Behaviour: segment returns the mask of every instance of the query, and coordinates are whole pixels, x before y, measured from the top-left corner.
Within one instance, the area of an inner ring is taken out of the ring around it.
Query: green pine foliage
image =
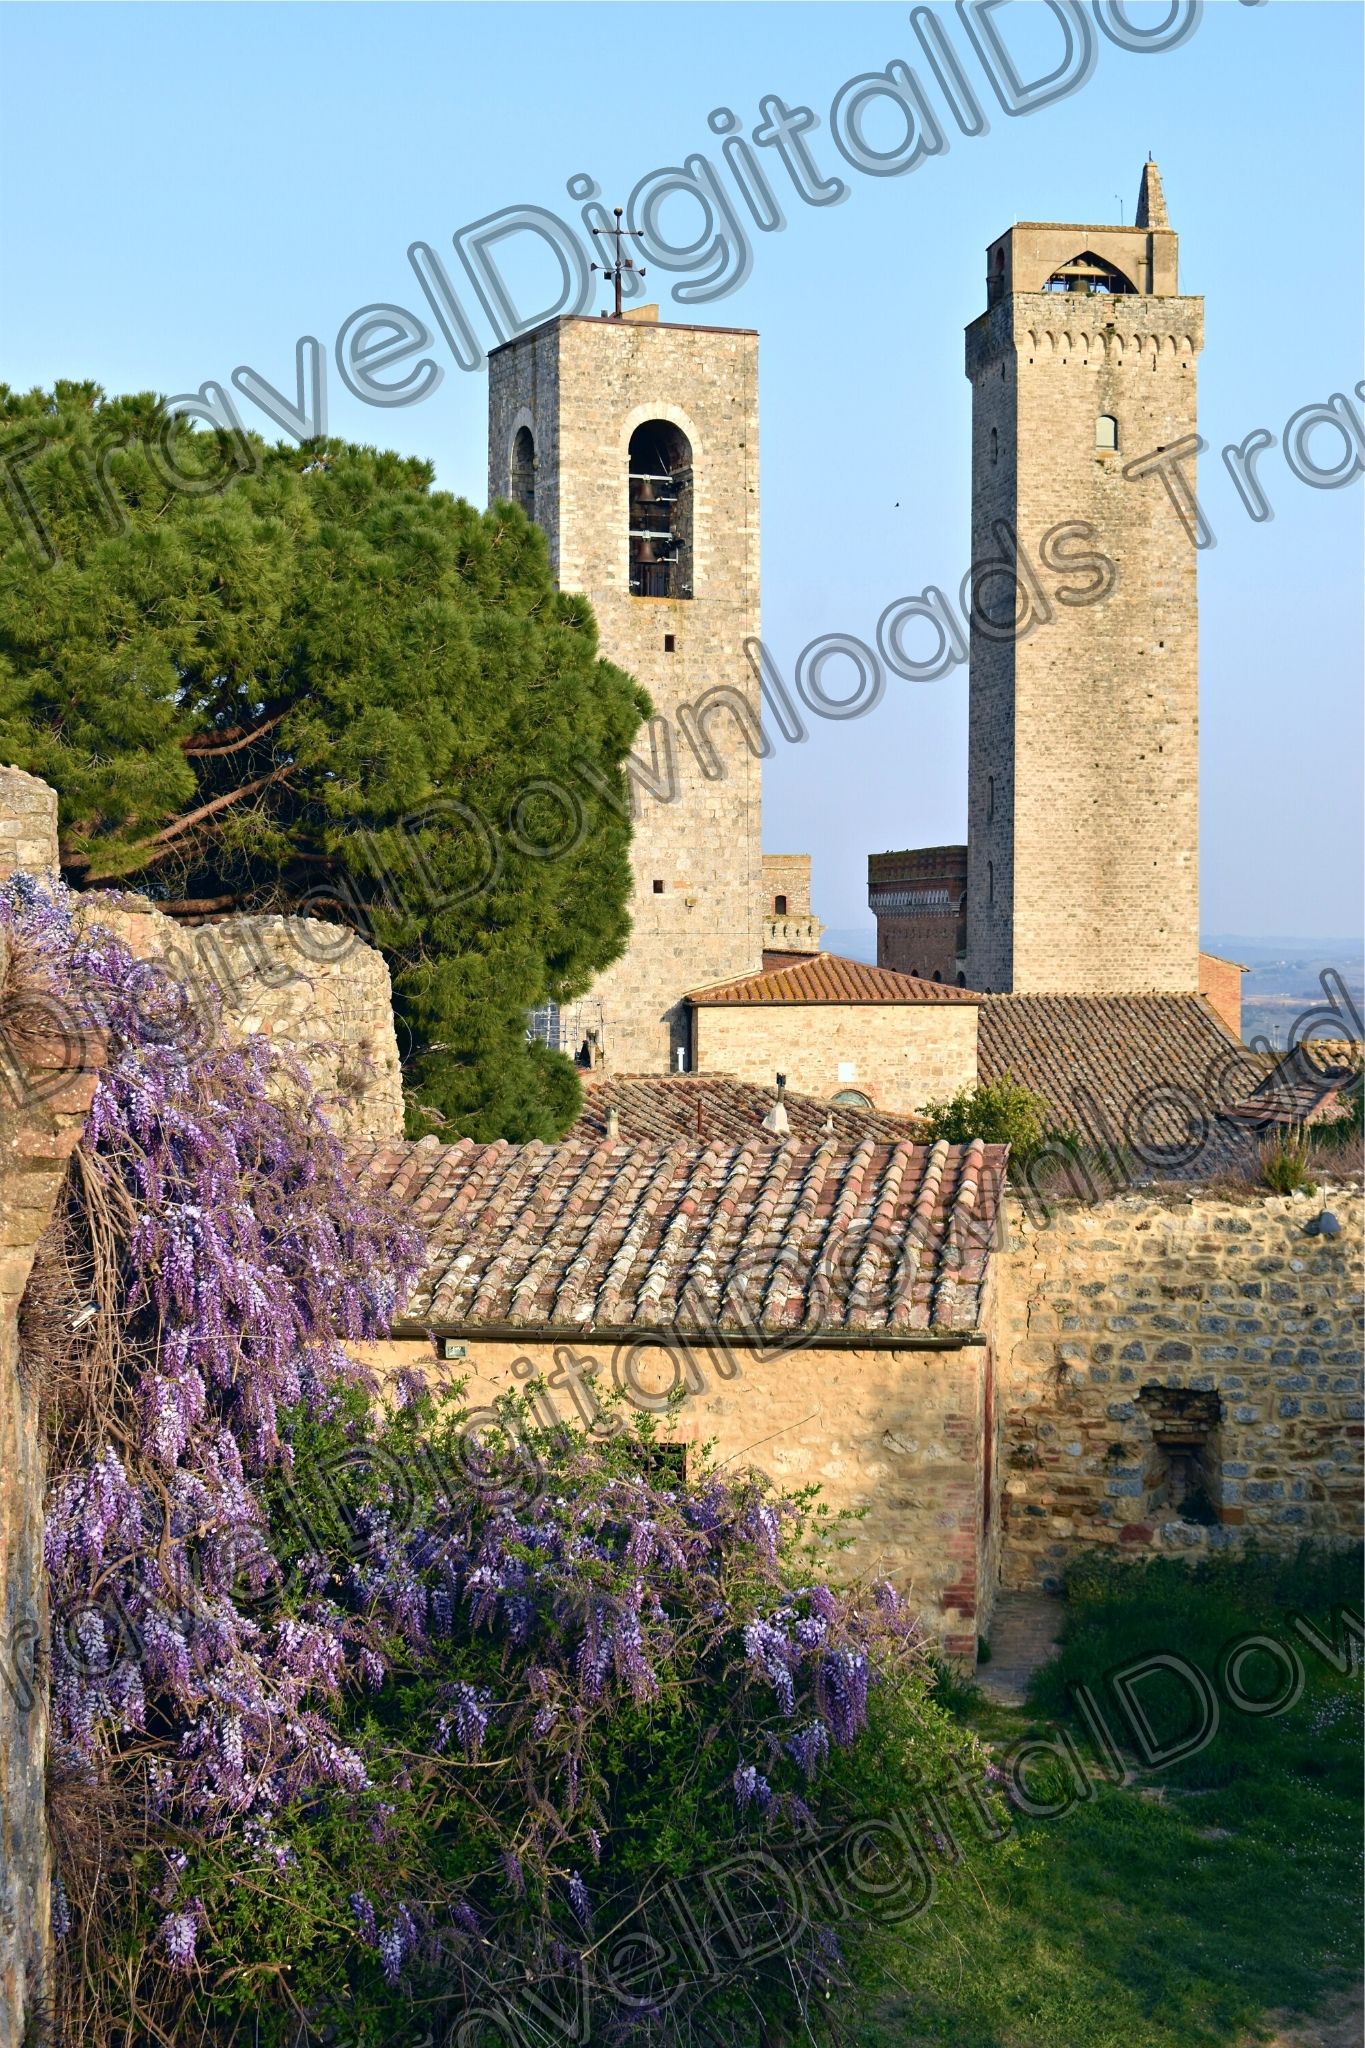
[[[510,504],[483,513],[432,486],[431,466],[413,458],[336,442],[275,446],[174,420],[154,396],[107,397],[93,384],[59,383],[51,393],[0,391],[0,460],[12,482],[0,531],[0,757],[50,781],[60,794],[61,864],[69,882],[139,889],[176,915],[271,909],[350,922],[383,950],[392,970],[410,1100],[443,1135],[523,1140],[560,1134],[581,1100],[572,1064],[525,1040],[528,1007],[573,998],[624,949],[628,931],[630,805],[622,764],[649,703],[628,675],[599,657],[593,614],[583,599],[554,590],[543,534]]]

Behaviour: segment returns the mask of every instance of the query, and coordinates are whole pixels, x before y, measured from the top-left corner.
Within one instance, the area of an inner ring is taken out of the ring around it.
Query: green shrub
[[[1262,1143],[1260,1150],[1260,1177],[1263,1185],[1277,1194],[1288,1195],[1301,1191],[1313,1193],[1316,1185],[1308,1171],[1310,1144],[1302,1126],[1295,1126],[1279,1132]]]
[[[1048,1105],[1042,1097],[1014,1081],[1008,1070],[996,1080],[962,1090],[948,1100],[928,1104],[920,1111],[929,1143],[942,1139],[960,1144],[978,1138],[988,1143],[1009,1145],[1014,1166],[1022,1166],[1041,1149],[1047,1134]]]

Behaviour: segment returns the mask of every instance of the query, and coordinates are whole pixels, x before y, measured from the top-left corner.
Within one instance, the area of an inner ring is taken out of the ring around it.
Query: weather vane
[[[644,265],[636,266],[630,258],[623,255],[622,245],[627,236],[641,237],[640,231],[622,227],[623,209],[617,206],[613,209],[616,225],[612,229],[594,228],[592,234],[614,243],[614,264],[600,265],[594,262],[590,267],[593,271],[602,270],[603,276],[614,284],[614,318],[622,318],[622,281],[625,273],[631,273],[641,278],[646,274]]]

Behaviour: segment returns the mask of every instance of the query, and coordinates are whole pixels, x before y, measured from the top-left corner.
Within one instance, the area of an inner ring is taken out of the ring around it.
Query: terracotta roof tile
[[[1091,1142],[1117,1144],[1133,1150],[1151,1170],[1208,1173],[1232,1164],[1226,1148],[1236,1135],[1226,1115],[1263,1076],[1267,1062],[1230,1034],[1205,999],[1196,995],[1141,993],[1129,995],[1019,994],[982,997],[979,1013],[978,1064],[983,1083],[1006,1074],[1045,1098],[1059,1127],[1072,1127]]]
[[[776,1098],[775,1088],[765,1088],[727,1076],[701,1073],[660,1076],[584,1077],[584,1106],[567,1137],[599,1140],[605,1136],[608,1110],[616,1110],[619,1136],[626,1143],[665,1144],[681,1141],[735,1145],[779,1142],[761,1127]],[[915,1140],[922,1128],[917,1118],[842,1105],[787,1091],[785,1104],[792,1137],[811,1142],[828,1135],[852,1147],[867,1135],[888,1142]]]
[[[834,954],[822,953],[795,957],[791,963],[693,991],[689,998],[694,1005],[801,1003],[871,1004],[978,1003],[982,1000],[976,993],[956,986],[915,977]]]
[[[427,1236],[428,1262],[402,1321],[447,1329],[526,1328],[588,1337],[595,1331],[719,1332],[743,1339],[760,1333],[865,1334],[872,1340],[977,1331],[1002,1194],[1005,1154],[1001,1147],[889,1144],[869,1134],[853,1147],[838,1141],[640,1147],[575,1138],[558,1145],[387,1143],[358,1160],[363,1174],[398,1197]]]

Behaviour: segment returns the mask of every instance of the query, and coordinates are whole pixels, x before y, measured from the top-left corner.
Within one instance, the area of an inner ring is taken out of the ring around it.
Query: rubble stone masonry
[[[1134,1193],[1093,1207],[1057,1207],[1045,1225],[1011,1205],[1011,1249],[996,1256],[997,1346],[1004,1417],[1003,1583],[1016,1589],[1052,1585],[1082,1547],[1100,1545],[1131,1553],[1235,1547],[1251,1534],[1271,1544],[1360,1536],[1362,1491],[1361,1203],[1359,1190],[1338,1188],[1329,1195],[1243,1199]],[[1338,1237],[1305,1234],[1325,1200],[1341,1226]],[[1204,1498],[1183,1516],[1173,1495],[1191,1477]]]
[[[272,915],[235,916],[189,929],[163,916],[147,898],[91,893],[81,899],[84,914],[109,927],[139,958],[158,962],[186,988],[193,1003],[218,1004],[224,1028],[236,1040],[259,1034],[303,1065],[333,1128],[345,1142],[375,1142],[403,1134],[403,1096],[389,972],[382,956],[352,932],[320,920]]]

